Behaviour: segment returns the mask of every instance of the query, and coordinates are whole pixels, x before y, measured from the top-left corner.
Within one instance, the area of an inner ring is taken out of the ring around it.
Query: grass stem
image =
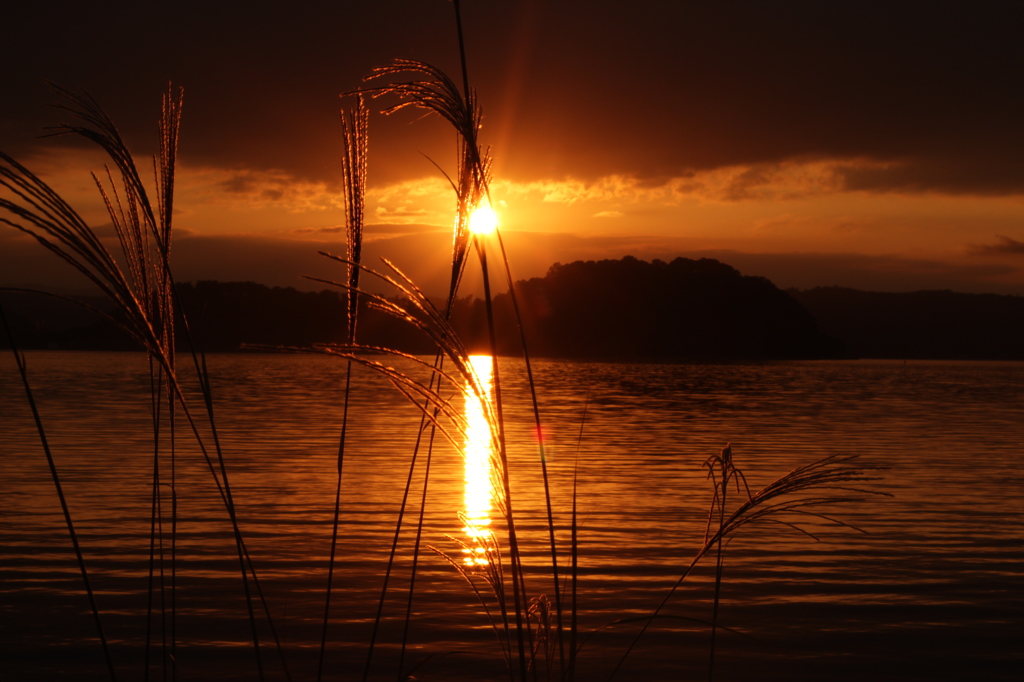
[[[99,611],[73,521],[42,421],[30,384],[25,359],[18,351],[15,340],[2,306],[0,306],[0,318],[13,353],[37,429],[51,475],[60,503],[88,599],[109,675],[112,682],[117,679],[109,645],[103,629]]]

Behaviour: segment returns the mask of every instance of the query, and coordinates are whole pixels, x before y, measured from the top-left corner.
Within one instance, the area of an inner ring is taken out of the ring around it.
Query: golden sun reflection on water
[[[493,387],[493,368],[491,355],[475,355],[470,357],[471,368],[477,380],[483,399],[472,391],[465,393],[464,413],[467,423],[464,447],[464,508],[462,516],[465,524],[463,531],[468,538],[467,546],[463,549],[465,565],[469,567],[488,565],[488,547],[491,543],[491,513],[493,503],[492,470],[493,443],[484,401],[491,402]]]

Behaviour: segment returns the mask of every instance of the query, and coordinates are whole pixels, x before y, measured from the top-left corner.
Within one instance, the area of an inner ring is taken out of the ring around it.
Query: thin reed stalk
[[[571,517],[571,536],[570,555],[571,587],[570,606],[571,610],[569,658],[566,678],[568,682],[575,682],[577,651],[578,611],[578,561],[579,557],[578,534],[578,476],[579,452],[583,437],[590,397],[588,393],[584,401],[583,413],[581,419],[574,460]]]
[[[147,592],[146,642],[143,680],[149,680],[152,637],[152,630],[154,591],[154,574],[159,566],[159,580],[161,627],[161,642],[160,657],[163,681],[167,679],[167,639],[165,575],[164,576],[163,517],[160,470],[160,431],[162,388],[160,381],[161,375],[151,357],[149,363],[150,374],[151,416],[153,424],[153,464],[151,506],[149,558]]]
[[[352,108],[341,112],[343,139],[342,166],[346,217],[347,255],[347,278],[348,288],[346,315],[346,342],[354,345],[356,337],[361,248],[364,219],[365,190],[367,182],[368,112],[362,94],[356,94]],[[317,682],[322,679],[330,614],[330,607],[336,561],[337,543],[340,523],[343,475],[350,400],[352,363],[347,362],[342,413],[342,424],[339,439],[337,462],[337,479],[327,583],[324,605],[324,614],[317,672]]]
[[[28,377],[27,367],[24,356],[20,354],[2,306],[0,306],[0,318],[14,356],[49,469],[61,506],[66,526],[72,543],[79,569],[87,595],[109,675],[112,682],[116,682],[117,678],[108,642],[103,629],[98,605],[90,581],[84,558],[69,508],[41,418]]]
[[[422,532],[424,525],[428,486],[429,481],[436,430],[431,426],[429,430],[429,438],[427,446],[427,455],[424,469],[422,490],[420,500],[420,507],[416,527],[413,550],[413,559],[410,571],[410,581],[406,605],[401,644],[398,662],[398,682],[406,679],[403,672],[405,668],[404,664],[410,632],[413,604],[413,597],[415,593],[417,571],[422,539]],[[413,460],[419,449],[420,441],[427,425],[424,419],[421,419]],[[409,466],[414,467],[414,463]]]
[[[708,470],[708,477],[713,483],[713,499],[710,506],[705,534],[705,542],[710,531],[712,519],[717,514],[719,529],[724,525],[727,505],[727,499],[730,481],[735,481],[738,494],[740,492],[739,485],[741,480],[747,491],[748,500],[751,496],[747,482],[741,471],[733,466],[731,444],[727,444],[720,454],[711,456],[703,464]],[[719,537],[715,544],[715,571],[713,605],[708,673],[709,682],[713,679],[719,606],[724,565],[723,538]]]
[[[390,580],[399,543],[399,539],[412,485],[424,424],[421,418],[421,424],[412,456],[397,520],[380,595],[378,602],[363,672],[363,681],[368,679],[379,628],[382,617]],[[404,655],[404,650],[399,661],[399,677],[401,672]],[[427,468],[429,474],[429,462]],[[407,610],[411,610],[411,604]]]
[[[508,257],[504,245],[500,228],[495,230],[500,250],[502,263],[522,348],[537,438],[543,485],[549,535],[552,577],[555,601],[560,676],[564,678],[566,674],[564,638],[563,609],[553,507],[551,499],[550,482],[548,471],[546,446],[530,353]]]
[[[886,467],[859,464],[857,455],[831,455],[795,469],[752,494],[730,511],[721,512],[718,529],[707,533],[703,544],[672,587],[651,614],[643,619],[644,625],[619,660],[608,679],[613,679],[650,625],[652,621],[660,617],[661,612],[695,566],[722,541],[733,536],[751,524],[764,521],[778,523],[804,534],[816,542],[820,539],[802,525],[805,520],[815,519],[864,533],[862,529],[825,514],[820,509],[864,500],[866,496],[892,496],[886,493],[863,488],[862,484],[880,480],[874,473]],[[725,507],[721,489],[731,480],[746,480],[732,459],[731,447],[727,447],[721,454],[708,459],[709,477],[713,482],[712,514]],[[717,465],[728,475],[716,480],[713,472]]]
[[[424,433],[429,432],[419,518],[417,523],[406,610],[402,641],[398,661],[398,678],[402,681],[416,579],[425,508],[434,443],[435,429],[426,414],[430,407],[429,402],[424,400],[420,422],[410,461],[406,482],[398,512],[395,528],[384,576],[363,672],[363,680],[368,679],[376,640],[383,614],[389,586],[395,563],[402,529],[412,488],[415,471],[418,462]],[[441,368],[442,356],[438,353],[435,357],[434,366]],[[433,389],[436,377],[431,375],[429,389]],[[438,410],[434,409],[433,416],[436,421]]]
[[[524,624],[526,594],[521,562],[518,538],[513,510],[507,447],[504,424],[503,405],[498,364],[497,341],[494,325],[494,319],[486,252],[486,247],[479,234],[474,241],[480,258],[488,332],[490,344],[494,389],[494,401],[496,422],[494,427],[497,433],[497,449],[500,466],[499,480],[502,486],[503,499],[509,544],[509,555],[512,573],[514,609],[521,679],[526,680],[528,667],[524,629],[530,627],[527,620]]]

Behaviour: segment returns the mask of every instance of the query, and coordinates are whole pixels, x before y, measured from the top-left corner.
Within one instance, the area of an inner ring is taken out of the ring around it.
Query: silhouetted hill
[[[818,333],[814,318],[792,298],[765,278],[744,276],[733,268],[716,260],[678,258],[668,263],[658,260],[649,263],[630,257],[621,259],[554,264],[545,277],[516,283],[531,352],[541,356],[585,358],[629,358],[654,360],[812,358],[838,354],[838,344]],[[506,308],[505,297],[496,297],[496,303]]]
[[[967,294],[948,291],[923,291],[908,293],[868,292],[838,287],[821,287],[805,291],[790,290],[790,294],[814,315],[822,332],[842,340],[848,354],[855,357],[877,358],[1024,359],[1024,297],[990,294]]]

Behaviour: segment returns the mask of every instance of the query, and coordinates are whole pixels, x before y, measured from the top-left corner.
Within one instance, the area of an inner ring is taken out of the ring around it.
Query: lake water
[[[859,455],[863,463],[888,467],[869,488],[883,494],[830,510],[830,514],[867,532],[813,523],[818,543],[780,524],[753,525],[727,547],[719,620],[714,678],[721,680],[1018,680],[1024,677],[1024,363],[863,361],[719,365],[604,364],[540,361],[536,368],[561,563],[567,562],[574,471],[578,487],[580,680],[606,680],[641,624],[670,589],[703,540],[711,490],[702,462],[731,441],[733,457],[755,490],[802,464],[836,453]],[[218,428],[241,527],[283,642],[292,680],[315,680],[331,529],[345,362],[321,356],[215,355],[208,357]],[[35,352],[27,354],[32,384],[94,583],[120,680],[144,678],[153,449],[147,361],[141,354]],[[0,359],[0,680],[108,678],[54,487],[10,353]],[[360,368],[354,374],[342,503],[342,528],[325,679],[360,680],[419,424],[419,413],[381,376]],[[230,523],[205,462],[179,418],[175,467],[178,497],[176,661],[180,680],[257,679],[250,632]],[[469,586],[445,560],[425,548],[419,562],[405,667],[422,680],[508,680],[490,622]],[[688,577],[614,679],[675,680],[707,677],[713,585],[710,561]],[[539,458],[522,362],[501,360],[513,497],[521,535],[529,596],[552,595]],[[423,542],[462,561],[458,538],[465,539],[466,473],[462,454],[440,439],[433,453],[424,511]],[[425,456],[420,455],[371,671],[371,679],[396,679]],[[154,618],[151,679],[159,679],[160,618]],[[278,657],[264,646],[267,679],[284,679]]]

